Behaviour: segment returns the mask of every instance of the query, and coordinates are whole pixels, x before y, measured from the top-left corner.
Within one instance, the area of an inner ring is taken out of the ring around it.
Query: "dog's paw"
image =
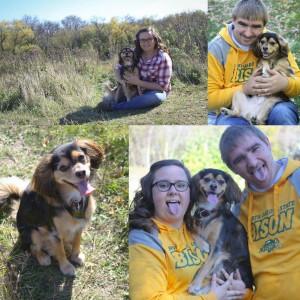
[[[200,295],[201,289],[201,287],[200,286],[191,284],[188,289],[188,292],[193,295]]]
[[[256,117],[252,117],[250,120],[251,124],[254,125],[259,125],[260,123],[259,119]]]
[[[188,292],[193,295],[199,295],[208,294],[210,289],[210,287],[209,286],[201,287],[199,285],[191,284],[188,289]]]
[[[62,273],[66,276],[70,276],[74,277],[75,275],[75,267],[69,262],[65,264],[60,266],[60,269]]]
[[[229,114],[229,110],[227,108],[223,107],[220,109],[220,112],[225,115],[228,115]]]
[[[42,254],[42,255],[37,256],[38,263],[42,266],[49,266],[51,264],[51,260],[50,256],[46,254]]]
[[[70,260],[76,264],[80,266],[82,266],[84,263],[85,259],[85,255],[82,253],[80,253],[75,255],[73,254],[72,253]]]

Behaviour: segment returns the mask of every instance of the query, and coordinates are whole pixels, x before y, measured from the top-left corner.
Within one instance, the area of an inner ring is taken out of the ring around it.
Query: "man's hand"
[[[254,90],[256,90],[258,96],[269,96],[285,90],[287,88],[288,84],[288,78],[285,76],[280,74],[278,71],[274,70],[269,70],[268,72],[270,75],[270,77],[266,77],[260,76],[256,78],[256,83],[254,86]]]
[[[263,76],[260,75],[261,73],[262,68],[258,68],[260,69],[257,69],[243,85],[243,90],[244,94],[249,95],[257,95],[257,92],[255,88],[254,88],[257,83],[256,79]]]
[[[269,96],[277,93],[286,89],[288,84],[288,78],[285,76],[280,74],[278,71],[274,70],[268,70],[270,77],[266,77],[258,75],[258,74],[259,69],[257,72],[253,73],[249,79],[243,86],[243,91],[246,95]]]

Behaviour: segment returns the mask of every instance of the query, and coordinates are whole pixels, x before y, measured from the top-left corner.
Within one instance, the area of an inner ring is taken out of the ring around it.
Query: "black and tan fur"
[[[253,281],[252,276],[248,249],[246,232],[243,226],[231,211],[231,206],[235,203],[239,203],[242,197],[241,191],[230,175],[220,170],[214,169],[204,169],[192,177],[192,192],[195,204],[192,210],[192,216],[193,224],[190,226],[196,235],[201,248],[204,241],[208,242],[210,250],[207,260],[196,274],[189,288],[189,293],[194,294],[199,294],[208,292],[210,285],[210,280],[213,273],[222,276],[221,269],[223,268],[229,273],[234,272],[238,268],[243,280],[248,288],[252,288]],[[215,202],[209,200],[211,196]]]
[[[109,94],[105,96],[111,98],[112,98],[115,103],[117,103],[126,98],[127,101],[130,101],[132,97],[142,94],[140,87],[138,86],[127,83],[124,79],[124,74],[129,73],[139,76],[139,74],[137,66],[137,62],[134,50],[130,48],[126,47],[121,50],[119,54],[119,61],[120,69],[115,70],[115,75],[118,83],[116,87],[112,88],[107,84],[106,88]]]
[[[93,189],[89,182],[94,172],[99,166],[104,154],[102,148],[91,141],[85,140],[76,140],[76,141],[58,146],[42,158],[36,168],[29,185],[25,187],[21,180],[15,177],[0,179],[0,203],[9,202],[11,198],[20,198],[20,205],[17,214],[17,226],[22,249],[30,251],[36,258],[40,265],[46,266],[51,264],[51,256],[57,260],[61,271],[64,275],[75,276],[75,265],[82,265],[84,261],[84,256],[80,251],[81,236],[82,232],[89,222],[96,207],[95,201],[91,194]]]
[[[288,77],[293,76],[294,72],[288,61],[288,54],[289,50],[287,42],[279,35],[273,32],[265,32],[260,35],[253,46],[253,52],[259,59],[257,70],[261,71],[262,76],[269,77],[269,70],[272,69],[277,71],[281,74]],[[253,124],[265,124],[269,114],[274,105],[280,101],[289,99],[283,92],[265,97],[266,96],[251,96],[245,95],[242,91],[238,91],[233,96],[231,109],[226,108],[222,108],[221,111],[232,116],[241,116],[245,118]]]

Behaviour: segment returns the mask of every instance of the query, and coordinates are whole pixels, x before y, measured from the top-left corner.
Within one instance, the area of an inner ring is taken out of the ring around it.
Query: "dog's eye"
[[[59,167],[59,171],[64,172],[66,172],[69,168],[69,166],[66,166],[62,165]]]
[[[270,45],[273,46],[277,43],[274,42],[269,42]]]
[[[85,160],[85,156],[83,155],[79,155],[78,158],[79,163],[80,162],[84,162]]]
[[[210,182],[210,178],[204,178],[204,182],[206,183]]]
[[[224,180],[217,180],[218,184],[222,185],[226,182]]]

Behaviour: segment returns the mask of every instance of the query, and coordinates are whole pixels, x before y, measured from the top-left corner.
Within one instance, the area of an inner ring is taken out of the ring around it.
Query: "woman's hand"
[[[123,76],[126,82],[130,84],[137,85],[139,85],[140,81],[139,76],[135,74],[129,72],[125,72],[124,76]]]
[[[226,281],[220,280],[222,279],[217,278],[215,274],[213,274],[211,286],[211,292],[214,292],[216,295],[218,300],[237,300],[242,299],[246,292],[245,287],[242,289],[240,284],[241,284],[239,279],[233,279],[233,273],[230,274],[226,273],[227,277]]]

